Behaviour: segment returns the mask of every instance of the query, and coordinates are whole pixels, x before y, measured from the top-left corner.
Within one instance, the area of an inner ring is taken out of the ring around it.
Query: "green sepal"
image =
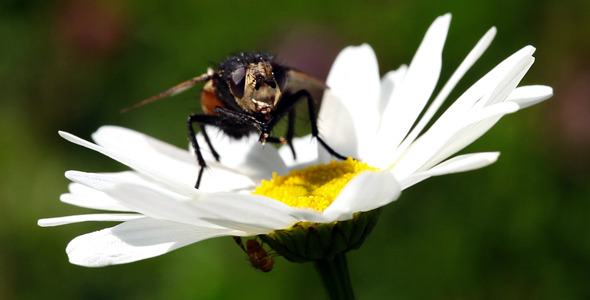
[[[288,260],[294,262],[304,262],[324,260],[330,260],[341,254],[360,247],[375,225],[378,219],[380,213],[380,209],[370,211],[355,213],[352,219],[343,221],[337,221],[329,223],[321,223],[301,222],[294,224],[291,228],[275,231],[267,235],[260,235],[261,240],[268,244],[276,253],[283,256]]]

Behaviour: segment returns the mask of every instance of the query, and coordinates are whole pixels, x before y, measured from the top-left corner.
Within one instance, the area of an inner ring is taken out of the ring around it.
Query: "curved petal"
[[[286,228],[300,220],[296,219],[293,215],[295,210],[287,205],[274,199],[256,195],[223,193],[215,193],[205,195],[197,202],[192,203],[201,214],[200,218],[204,220],[227,228],[259,234],[266,234],[274,230]]]
[[[185,173],[190,173],[194,175],[190,176],[196,180],[196,175],[198,171],[197,167],[194,165],[191,173],[186,170],[183,171],[179,169],[178,172],[171,177],[164,172],[160,172],[158,168],[150,164],[151,161],[141,162],[131,153],[126,153],[122,154],[84,140],[69,133],[60,131],[59,134],[65,139],[71,142],[98,152],[128,166],[135,170],[160,182],[176,189],[187,189],[194,186],[193,180],[187,181],[188,175],[180,182],[177,180],[179,179],[178,174]],[[165,169],[169,171],[173,171],[170,167]]]
[[[381,81],[381,85],[380,98],[379,102],[378,111],[380,112],[384,111],[388,104],[391,98],[396,91],[401,85],[407,73],[408,67],[407,65],[402,65],[396,70],[387,72],[383,77]]]
[[[140,218],[123,223],[116,226],[76,237],[68,245],[66,249],[70,262],[77,265],[92,267],[98,267],[132,262],[161,255],[190,244],[214,237],[230,235],[240,235],[240,233],[225,229],[215,228],[215,229],[191,226],[174,222],[149,218]]]
[[[297,169],[301,169],[318,163],[318,146],[317,139],[313,138],[311,134],[301,137],[297,137],[292,140],[292,144],[295,150],[297,156],[294,160],[290,147],[286,145],[281,146],[278,151],[281,157],[289,170]],[[279,175],[285,175],[278,172],[276,173]]]
[[[535,50],[535,48],[531,46],[527,46],[516,53],[522,55],[522,58],[518,60],[512,65],[507,66],[508,71],[502,76],[498,76],[499,81],[493,86],[495,87],[481,102],[483,107],[506,101],[508,96],[512,93],[534,62],[534,57],[532,56]]]
[[[333,65],[327,79],[327,85],[331,88],[325,97],[333,96],[340,100],[346,111],[350,113],[351,121],[354,126],[354,132],[358,141],[356,144],[357,152],[363,152],[362,147],[367,147],[378,127],[380,114],[379,107],[380,80],[377,59],[373,50],[369,45],[365,44],[357,47],[348,47],[340,52]],[[350,136],[353,131],[348,131],[341,125],[334,127],[329,118],[342,122],[341,115],[335,111],[327,109],[320,110],[320,120],[326,124],[332,124],[322,128],[332,128],[339,130],[341,135]],[[344,152],[348,155],[358,157],[357,153]]]
[[[133,156],[142,161],[150,161],[154,159],[161,159],[166,158],[168,162],[176,164],[177,163],[192,165],[194,161],[192,156],[189,152],[146,135],[127,128],[116,126],[107,126],[101,127],[91,135],[96,144],[109,149],[129,156]],[[167,169],[167,166],[162,167]]]
[[[79,183],[71,183],[69,186],[70,193],[63,194],[60,196],[60,200],[65,203],[81,207],[100,210],[117,211],[129,211],[129,208],[125,207],[120,203],[103,192]]]
[[[130,171],[107,173],[93,173],[77,171],[72,171],[65,172],[65,177],[74,182],[91,188],[95,191],[102,191],[112,187],[120,183],[133,183],[138,185],[147,186],[154,185],[157,183],[149,180],[135,172]],[[77,193],[86,193],[90,190],[81,188],[74,184],[70,186],[75,188]]]
[[[76,171],[66,171],[65,176],[72,181],[86,186],[95,189],[95,190],[104,192],[115,187],[120,184],[132,184],[144,187],[144,188],[171,191],[189,197],[200,194],[200,191],[193,188],[177,189],[173,189],[166,186],[163,186],[157,182],[149,179],[134,172],[104,173],[91,173]],[[112,199],[117,203],[121,204],[121,202],[117,199]]]
[[[492,27],[478,42],[459,66],[432,102],[419,121],[404,140],[400,146],[396,150],[392,157],[397,157],[409,147],[423,130],[448,96],[452,90],[463,76],[481,56],[491,43],[496,33],[496,28]],[[376,147],[377,149],[381,149],[383,147]]]
[[[488,107],[467,120],[463,126],[459,127],[447,141],[438,154],[425,164],[422,168],[429,168],[442,161],[461,150],[479,138],[489,130],[505,115],[511,113],[515,112],[519,109],[514,103],[507,102]]]
[[[451,17],[449,13],[436,19],[428,30],[411,63],[408,68],[407,72],[401,85],[392,95],[386,108],[382,115],[381,125],[376,139],[383,142],[382,146],[387,151],[393,152],[412,127],[428,101],[438,81],[442,64],[442,52],[450,23]]]
[[[325,217],[331,221],[352,219],[354,212],[364,211],[368,211],[385,205],[397,199],[401,192],[401,188],[394,176],[388,172],[375,172],[368,171],[360,173],[356,176],[344,187],[335,200],[323,213]]]
[[[528,107],[543,101],[549,98],[553,95],[553,90],[551,87],[542,85],[533,85],[527,86],[517,87],[508,97],[505,101],[510,101],[518,103],[520,107],[520,109]]]
[[[358,137],[355,130],[353,119],[353,115],[339,98],[333,94],[331,90],[325,90],[317,123],[319,135],[333,149],[342,155],[353,157],[358,157]],[[332,158],[330,154],[318,143],[318,157],[320,163],[328,163]]]
[[[367,133],[367,136],[373,137],[373,139],[367,142],[367,145],[361,149],[358,158],[372,166],[375,166],[381,168],[385,168],[391,161],[392,153],[391,149],[387,149],[389,142],[387,141],[383,141],[376,137],[377,132],[373,133]],[[401,65],[396,71],[390,71],[383,76],[381,83],[381,89],[378,112],[383,112],[387,106],[392,96],[401,85],[405,77],[408,67],[405,65]],[[381,120],[381,116],[379,116],[379,120]]]
[[[433,166],[462,149],[481,136],[488,130],[505,114],[519,110],[517,102],[504,102],[533,63],[534,59],[532,55],[535,50],[533,46],[526,46],[506,59],[472,86],[448,109],[443,114],[402,156],[394,167],[396,176],[403,178],[418,170],[424,170]]]
[[[452,124],[445,126],[433,126],[410,147],[407,151],[391,169],[399,180],[403,180],[414,172],[425,170],[437,164],[467,146],[486,132],[505,114],[514,112],[518,110],[518,104],[510,102],[506,102],[491,106],[457,120]]]
[[[499,156],[499,152],[485,152],[483,153],[476,153],[461,155],[457,156],[445,161],[434,167],[425,171],[413,173],[408,177],[404,178],[400,183],[403,190],[430,177],[469,171],[487,166],[495,162]]]
[[[461,155],[452,158],[441,163],[426,172],[434,176],[463,172],[469,171],[481,168],[489,165],[497,161],[500,154],[499,152],[484,152],[480,153],[476,153]]]
[[[515,80],[524,70],[525,74],[533,60],[532,55],[536,49],[531,46],[527,46],[514,53],[495,67],[463,93],[443,114],[436,122],[446,122],[449,120],[453,120],[460,116],[468,114],[473,109],[504,101],[506,98],[498,97],[498,93],[493,92],[503,90],[510,85],[510,82],[518,82],[519,80]],[[496,98],[491,97],[496,94]]]
[[[215,192],[228,191],[239,192],[251,190],[253,189],[259,180],[255,181],[249,176],[258,176],[262,174],[266,174],[266,170],[260,170],[260,174],[254,175],[254,171],[245,166],[243,171],[231,168],[221,163],[214,161],[209,161],[207,168],[204,169],[200,185],[198,191],[208,193]],[[195,181],[197,177],[196,173],[193,177]],[[193,187],[192,190],[196,190]]]
[[[204,214],[200,209],[195,207],[194,203],[200,201],[199,196],[189,197],[162,189],[137,185],[130,183],[120,183],[113,187],[105,190],[108,195],[116,199],[126,206],[144,215],[157,219],[169,220],[175,222],[211,228],[215,228],[216,226],[200,218]]]
[[[202,131],[197,135],[197,139],[200,145],[203,156],[213,168],[222,168],[228,172],[234,172],[248,178],[253,182],[258,182],[263,179],[271,177],[273,172],[283,174],[287,172],[287,167],[279,155],[276,148],[271,145],[262,145],[258,140],[258,134],[251,134],[240,139],[231,138],[218,129],[209,127],[205,128],[213,146],[220,156],[220,164],[216,163],[203,136]],[[203,181],[202,187],[207,191],[219,191],[228,190],[227,185],[229,178],[225,177],[232,174],[221,174],[210,179],[212,180]],[[213,188],[208,185],[222,184],[222,186]]]
[[[136,162],[149,162],[150,166],[142,166],[138,171],[148,168],[151,170],[157,170],[158,174],[158,178],[165,177],[169,180],[171,180],[188,185],[193,185],[196,180],[197,168],[198,166],[194,157],[187,151],[163,142],[141,133],[125,128],[113,126],[101,126],[92,136],[93,140],[99,145],[111,153],[116,153],[119,157]],[[129,166],[135,169],[135,166]]]
[[[145,217],[145,216],[138,214],[122,214],[93,214],[77,215],[61,217],[40,219],[37,224],[42,227],[48,227],[57,226],[75,223],[91,221],[109,221],[122,222],[140,218]]]

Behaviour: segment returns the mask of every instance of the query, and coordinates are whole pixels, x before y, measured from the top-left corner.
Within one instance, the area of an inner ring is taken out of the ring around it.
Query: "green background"
[[[77,235],[107,227],[110,223],[85,223],[53,228],[37,228],[36,221],[40,218],[91,212],[60,203],[57,198],[68,189],[63,173],[71,169],[95,172],[125,170],[124,166],[59,138],[57,130],[65,130],[85,138],[103,124],[131,127],[183,148],[187,146],[185,116],[198,110],[197,90],[120,115],[119,110],[206,70],[207,66],[241,50],[267,50],[279,54],[286,63],[324,79],[335,55],[345,46],[367,42],[376,50],[382,74],[410,61],[430,23],[440,14],[454,13],[443,57],[443,82],[490,26],[497,26],[498,34],[490,49],[461,82],[451,99],[507,56],[529,43],[537,47],[537,61],[522,83],[552,85],[556,95],[547,102],[503,118],[491,131],[463,152],[502,151],[499,162],[482,170],[430,179],[405,191],[399,200],[386,207],[376,229],[361,248],[347,255],[358,299],[590,299],[590,196],[589,181],[590,115],[590,1],[464,1],[444,2],[423,0],[404,3],[381,1],[234,1],[5,1],[0,4],[0,183],[0,299],[325,299],[324,291],[311,264],[292,264],[279,258],[272,272],[265,274],[250,267],[244,255],[231,238],[219,238],[188,246],[163,256],[131,264],[94,269],[70,265],[63,249]]]

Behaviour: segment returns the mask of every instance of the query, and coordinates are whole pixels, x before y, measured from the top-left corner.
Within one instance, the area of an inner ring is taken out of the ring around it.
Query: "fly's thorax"
[[[225,105],[220,101],[215,89],[214,85],[212,80],[206,83],[203,88],[201,92],[201,106],[202,110],[205,114],[214,116],[218,115],[214,108],[219,107],[225,107]]]

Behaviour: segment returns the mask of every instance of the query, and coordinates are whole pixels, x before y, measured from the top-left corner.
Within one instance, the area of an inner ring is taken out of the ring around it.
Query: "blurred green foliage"
[[[375,47],[382,73],[409,62],[426,29],[436,16],[452,11],[453,19],[444,54],[442,81],[446,79],[488,27],[497,26],[499,33],[491,48],[455,90],[454,97],[501,60],[528,43],[537,46],[537,61],[523,83],[553,85],[556,96],[548,102],[504,118],[496,127],[465,151],[502,151],[499,162],[482,170],[431,179],[405,191],[399,200],[386,208],[374,233],[361,249],[348,254],[352,277],[358,299],[590,299],[590,192],[589,185],[590,113],[590,38],[590,3],[582,1],[432,1],[422,0],[404,3],[385,1],[169,1],[29,1],[10,0],[0,3],[0,92],[0,299],[325,299],[325,294],[311,264],[291,264],[280,258],[272,272],[266,275],[250,267],[244,255],[229,237],[194,244],[160,257],[126,265],[92,269],[69,265],[64,249],[71,238],[112,224],[78,224],[54,228],[37,228],[36,219],[90,212],[57,202],[69,183],[62,175],[65,170],[104,171],[124,170],[124,166],[58,138],[57,130],[65,130],[86,138],[102,124],[115,124],[139,130],[181,147],[186,147],[185,116],[199,108],[195,91],[120,115],[119,109],[205,71],[207,67],[232,53],[244,50],[267,50],[279,54],[286,63],[324,79],[335,55],[344,46],[366,42]]]

